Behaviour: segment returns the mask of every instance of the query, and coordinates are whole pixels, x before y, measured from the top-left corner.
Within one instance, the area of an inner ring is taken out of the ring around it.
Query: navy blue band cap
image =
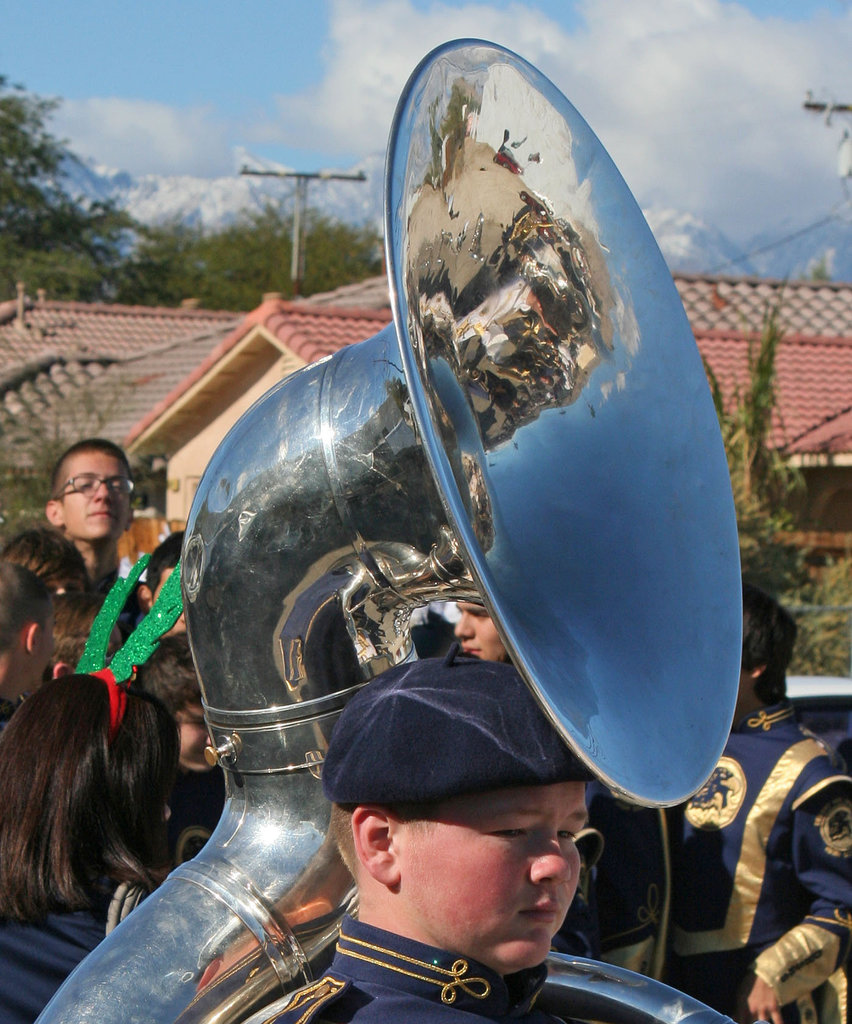
[[[332,802],[342,804],[428,803],[459,795],[512,786],[591,780],[594,776],[557,734],[516,669],[511,665],[458,656],[456,645],[445,659],[424,659],[391,668],[369,683],[349,701],[334,728],[322,770],[323,791]]]

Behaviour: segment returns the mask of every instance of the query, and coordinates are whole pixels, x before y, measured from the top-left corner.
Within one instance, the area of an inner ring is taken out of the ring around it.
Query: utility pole
[[[287,178],[295,178],[296,184],[292,237],[291,276],[295,295],[300,295],[304,273],[304,253],[302,225],[302,215],[307,203],[308,181],[313,180],[334,180],[365,181],[366,177],[363,171],[352,174],[334,173],[325,171],[311,172],[256,170],[243,166],[240,171],[240,175]]]
[[[845,128],[838,148],[837,173],[841,180],[845,193],[847,188],[845,179],[852,178],[852,134]],[[807,110],[817,113],[824,113],[825,126],[830,126],[833,113],[852,114],[852,104],[846,103],[823,102],[814,100],[812,93],[808,91],[803,107]]]
[[[852,104],[828,102],[822,102],[814,100],[811,92],[808,92],[802,108],[812,111],[826,114],[826,122],[829,123],[831,115],[835,112],[844,113],[852,113]]]

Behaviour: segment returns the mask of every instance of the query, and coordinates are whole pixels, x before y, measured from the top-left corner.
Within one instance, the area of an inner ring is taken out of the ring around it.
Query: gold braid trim
[[[481,1000],[485,999],[491,994],[491,986],[487,979],[478,977],[465,977],[469,969],[468,961],[459,957],[449,969],[410,957],[392,950],[341,934],[337,945],[338,953],[441,987],[441,1001],[445,1004],[450,1005],[455,1003],[458,988],[473,998]],[[403,963],[393,963],[370,955],[367,950]],[[412,970],[411,967],[433,972],[441,977],[438,978]],[[355,949],[347,948],[343,943],[348,943],[361,948]],[[478,992],[474,986],[480,987]]]
[[[285,1005],[276,1007],[274,1015],[266,1020],[262,1024],[272,1024],[282,1012],[293,1012],[304,1008],[302,1014],[292,1024],[304,1024],[324,1005],[335,998],[345,986],[345,982],[326,975],[314,983],[293,993]]]
[[[810,993],[824,982],[834,971],[841,952],[841,940],[837,935],[813,923],[804,923],[794,927],[772,945],[760,953],[754,963],[754,972],[772,988],[782,1005],[792,1002]]]
[[[793,717],[793,711],[792,707],[788,707],[770,714],[764,710],[760,710],[756,715],[748,718],[746,724],[752,728],[759,728],[763,731],[768,731],[777,723],[786,719]]]

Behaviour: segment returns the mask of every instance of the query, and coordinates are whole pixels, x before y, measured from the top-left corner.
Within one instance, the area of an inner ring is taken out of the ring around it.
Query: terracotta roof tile
[[[675,274],[675,282],[694,332],[722,330],[743,331],[760,331],[766,311],[781,299],[780,325],[785,332],[828,337],[852,337],[852,285],[826,282],[799,281],[786,283],[767,279],[708,277]]]
[[[0,317],[0,377],[11,367],[33,362],[46,356],[69,359],[123,359],[177,340],[191,338],[206,332],[232,328],[243,318],[239,313],[198,310],[45,301],[27,304],[22,321],[7,309],[5,317]]]
[[[119,441],[162,394],[172,388],[242,319],[242,314],[188,309],[167,309],[54,302],[26,303],[22,321],[18,302],[0,304],[0,430],[10,439],[23,442],[40,430],[69,440],[96,431]]]
[[[271,294],[250,314],[50,302],[28,303],[21,325],[16,301],[0,303],[0,428],[7,432],[15,422],[33,416],[45,422],[69,417],[68,405],[79,415],[77,397],[99,391],[104,433],[128,443],[168,410],[169,406],[255,328],[263,328],[307,364],[373,335],[391,321],[387,281],[383,276],[324,295],[289,302]],[[747,381],[748,338],[758,336],[767,310],[780,299],[782,338],[777,357],[778,414],[775,424],[775,441],[789,452],[852,451],[852,285],[679,275],[674,278],[702,353],[729,397]]]

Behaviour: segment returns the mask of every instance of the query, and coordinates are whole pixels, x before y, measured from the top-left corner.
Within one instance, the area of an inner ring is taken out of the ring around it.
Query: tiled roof
[[[233,328],[241,319],[240,313],[199,310],[43,301],[25,303],[22,319],[18,315],[18,303],[14,301],[0,304],[0,382],[15,368],[46,359],[90,359],[108,360],[123,359],[185,339]]]
[[[760,331],[767,310],[781,299],[780,325],[786,335],[804,334],[813,337],[852,337],[852,284],[804,281],[784,282],[767,279],[707,277],[677,274],[674,279],[693,331],[697,334],[713,331]]]
[[[132,425],[167,391],[174,387],[241,319],[242,314],[186,309],[164,309],[55,302],[21,303],[14,301],[0,304],[0,426],[6,444],[18,442],[24,447],[19,462],[26,464],[26,442],[40,436],[70,440],[97,432],[120,442]]]
[[[852,285],[817,282],[781,282],[753,279],[732,279],[677,275],[675,280],[701,353],[717,379],[727,400],[747,386],[749,339],[756,346],[766,313],[780,303],[778,319],[781,335],[775,360],[777,405],[773,426],[773,442],[789,454],[804,454],[852,452]]]
[[[140,435],[256,327],[265,331],[307,363],[371,336],[391,321],[387,279],[380,276],[330,293],[290,302],[271,294],[249,315],[191,309],[161,309],[51,302],[28,303],[21,323],[17,301],[0,303],[0,430],[34,415],[41,423],[81,415],[80,401],[98,397],[103,433],[127,444]],[[780,324],[783,334],[777,357],[778,415],[775,426],[775,442],[791,453],[852,452],[852,285],[817,282],[781,282],[758,279],[676,275],[675,281],[700,349],[728,397],[747,382],[748,336],[758,337],[767,310],[781,299]]]
[[[307,298],[297,301],[316,306],[332,306],[365,309],[390,309],[389,283],[386,275],[380,275],[324,293],[316,293]]]
[[[238,327],[230,333],[169,392],[128,431],[124,441],[129,445],[167,411],[171,405],[207,374],[254,329],[262,328],[305,363],[312,363],[345,347],[371,337],[391,321],[389,308],[355,309],[331,305],[313,305],[306,300],[286,301],[275,295],[265,297],[261,305],[245,317]]]

